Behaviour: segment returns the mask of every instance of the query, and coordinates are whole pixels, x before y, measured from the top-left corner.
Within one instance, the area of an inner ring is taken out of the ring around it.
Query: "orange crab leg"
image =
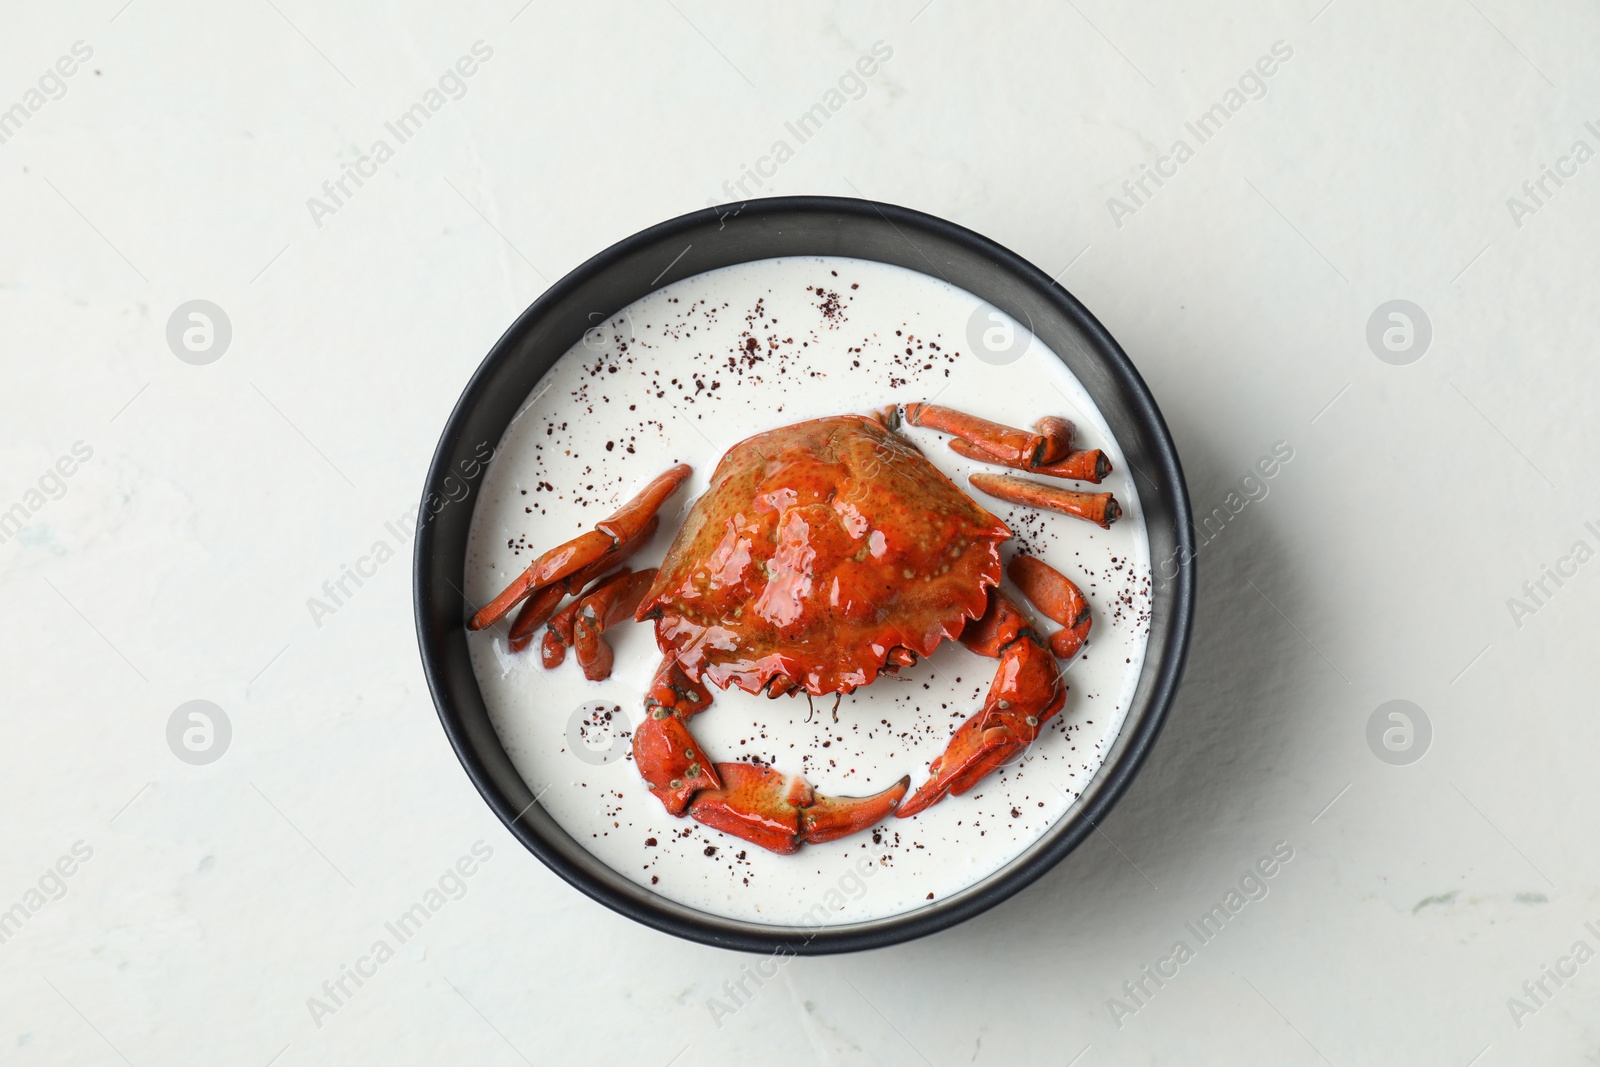
[[[801,778],[749,763],[718,763],[715,769],[724,782],[723,788],[702,790],[689,806],[688,814],[699,822],[781,854],[793,853],[804,843],[823,843],[866,829],[891,814],[909,789],[909,777],[904,777],[883,792],[867,797],[829,797],[817,793]]]
[[[617,511],[596,525],[596,529],[609,534],[619,543],[627,542],[636,536],[693,471],[688,464],[678,464],[656,478]]]
[[[553,616],[569,592],[568,582],[559,582],[536,592],[524,601],[507,635],[508,650],[512,652],[520,652],[531,644],[534,633]]]
[[[1085,481],[1098,484],[1112,471],[1112,465],[1101,449],[1089,450],[1068,451],[1059,460],[1039,466],[1023,468],[1032,472],[1070,480]],[[952,438],[948,443],[950,448],[959,455],[975,461],[997,463],[997,459],[982,449],[959,438]]]
[[[969,476],[972,485],[987,494],[1008,502],[1052,510],[1090,521],[1106,529],[1122,515],[1121,509],[1111,493],[1089,494],[1019,478],[985,473],[976,473]]]
[[[666,659],[657,671],[646,698],[646,716],[635,730],[633,739],[635,765],[652,791],[672,815],[681,816],[696,793],[704,789],[720,788],[722,784],[716,770],[687,728],[686,719],[710,706],[711,696],[702,684],[689,678],[674,659]]]
[[[834,797],[813,791],[811,805],[801,810],[801,840],[807,843],[824,843],[868,829],[893,813],[910,788],[910,775],[905,775],[886,790],[864,797]]]
[[[542,642],[541,651],[542,666],[546,669],[553,669],[561,665],[566,655],[566,650],[573,642],[573,630],[577,612],[582,603],[580,599],[571,602],[557,612],[550,620]]]
[[[687,726],[687,719],[709,707],[712,698],[703,684],[690,678],[675,659],[664,660],[649,688],[644,719],[634,731],[634,762],[653,793],[673,816],[687,815],[704,824],[778,853],[793,853],[804,843],[823,843],[866,829],[892,814],[909,789],[909,776],[882,792],[868,797],[832,797],[816,793],[803,779],[747,762],[711,763]]]
[[[471,630],[484,629],[501,619],[526,597],[540,589],[572,576],[605,558],[620,546],[634,539],[647,526],[650,519],[691,473],[689,465],[679,464],[656,478],[617,511],[590,530],[546,552],[532,562],[525,571],[474,616],[467,626]]]
[[[610,535],[597,530],[590,530],[536,558],[518,578],[473,616],[468,625],[471,630],[485,629],[501,619],[526,597],[544,587],[570,576],[606,555],[616,543]]]
[[[1016,556],[1007,569],[1007,575],[1041,613],[1065,627],[1051,636],[1049,644],[1052,653],[1061,660],[1070,659],[1082,648],[1089,635],[1092,623],[1089,606],[1081,591],[1072,581],[1035,556]]]
[[[579,593],[590,581],[629,557],[654,534],[659,524],[659,515],[654,515],[632,538],[616,545],[611,551],[589,566],[578,572],[538,591],[525,600],[508,633],[508,647],[511,652],[520,652],[531,644],[535,632],[551,618],[567,595]]]
[[[951,434],[950,449],[966,458],[1068,479],[1099,483],[1111,470],[1111,464],[1101,450],[1072,450],[1075,425],[1064,417],[1046,416],[1036,422],[1032,433],[932,404],[914,403],[906,405],[906,419],[914,425],[925,426]]]
[[[1054,463],[1034,468],[1035,473],[1043,474],[1065,479],[1085,481],[1097,484],[1112,472],[1112,464],[1103,451],[1096,449],[1071,451]]]
[[[607,579],[582,598],[574,621],[573,641],[578,661],[586,678],[593,682],[610,677],[614,658],[613,651],[602,635],[611,625],[631,617],[656,576],[656,569],[651,568],[635,572],[623,571]]]
[[[1015,467],[1031,468],[1052,444],[1044,435],[1014,428],[955,410],[928,403],[914,402],[905,405],[905,418],[911,425],[932,428],[962,439],[985,452],[992,461]]]
[[[576,629],[579,613],[589,596],[600,593],[615,580],[625,577],[632,572],[623,571],[604,579],[598,580],[579,593],[576,598],[558,611],[550,619],[542,644],[541,654],[543,666],[547,669],[554,669],[564,662],[567,649],[576,643]]]
[[[992,592],[989,610],[962,633],[961,641],[977,653],[998,657],[1000,661],[984,706],[958,728],[944,752],[930,764],[931,776],[895,813],[902,818],[917,814],[950,794],[960,795],[975,787],[985,776],[1036,740],[1044,723],[1063,707],[1066,691],[1053,658],[1029,628],[1021,610],[1003,594]]]

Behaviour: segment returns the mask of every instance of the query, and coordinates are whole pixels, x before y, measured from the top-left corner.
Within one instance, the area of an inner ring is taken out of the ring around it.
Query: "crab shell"
[[[774,695],[800,687],[815,695],[846,693],[873,681],[895,653],[890,672],[906,660],[900,647],[924,657],[983,613],[1003,570],[997,546],[1012,532],[957,487],[910,443],[871,418],[837,415],[756,434],[729,449],[711,476],[709,489],[694,503],[634,617],[655,622],[658,647],[696,681]]]

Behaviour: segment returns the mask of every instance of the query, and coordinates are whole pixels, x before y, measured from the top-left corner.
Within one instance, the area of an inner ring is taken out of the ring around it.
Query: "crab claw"
[[[937,803],[952,792],[959,795],[967,791],[992,770],[1029,744],[1005,726],[984,727],[985,715],[981,712],[971,718],[959,728],[944,752],[931,765],[932,775],[897,812],[898,817],[905,818],[913,816]]]
[[[601,635],[613,624],[631,618],[640,600],[656,576],[656,568],[651,568],[635,572],[623,571],[606,579],[583,596],[573,624],[573,642],[584,676],[593,682],[610,677],[613,661],[613,650]]]
[[[593,563],[569,576],[539,590],[525,600],[507,634],[508,650],[513,653],[522,651],[530,645],[537,630],[552,618],[567,595],[580,593],[591,581],[634,553],[641,544],[654,534],[659,523],[659,515],[653,515],[632,537],[616,546]],[[559,651],[555,665],[559,664],[565,653],[564,646],[552,650],[552,654]],[[565,629],[569,643],[572,635],[572,623],[569,619]]]
[[[818,794],[802,778],[750,763],[720,763],[715,766],[724,787],[701,791],[689,807],[688,815],[700,822],[780,854],[794,853],[802,843],[822,843],[866,829],[891,814],[909,789],[909,777],[905,777],[883,792],[867,797],[830,797]]]
[[[1075,583],[1035,556],[1016,556],[1008,567],[1007,574],[1041,613],[1064,627],[1050,637],[1050,649],[1059,659],[1069,660],[1084,646],[1093,625],[1088,603]]]
[[[609,568],[637,546],[651,526],[651,519],[691,473],[689,465],[679,464],[657,477],[609,517],[596,524],[595,528],[543,553],[469,621],[468,629],[479,630],[491,626],[533,593],[584,572],[592,575]],[[597,572],[589,569],[603,563]]]
[[[611,552],[617,540],[608,533],[595,528],[544,553],[530,564],[527,569],[469,621],[468,628],[474,630],[486,628],[505,616],[530,594],[570,576],[598,561]]]
[[[703,685],[687,676],[674,659],[663,662],[651,684],[646,701],[646,716],[635,730],[633,739],[635,764],[652,791],[672,815],[681,816],[692,798],[703,790],[719,788],[722,784],[713,765],[689,730],[685,720],[710,706],[711,696]]]
[[[570,602],[551,617],[541,645],[541,657],[543,666],[547,669],[553,669],[560,666],[564,661],[567,649],[574,643],[574,627],[578,611],[582,603],[581,598]]]
[[[608,627],[630,616],[656,573],[653,568],[638,572],[623,570],[595,582],[577,594],[577,598],[547,616],[548,624],[541,647],[542,664],[548,670],[562,665],[568,648],[576,646],[580,665],[587,679],[595,681],[609,677],[613,660],[611,648],[601,636]],[[525,624],[520,614],[512,628],[510,650],[518,651],[532,641],[531,631],[518,636]],[[525,604],[524,611],[542,612],[546,590],[540,590]]]
[[[864,797],[832,797],[812,791],[812,804],[801,811],[802,839],[808,843],[825,843],[869,828],[894,812],[910,788],[910,776],[906,775],[886,790]]]
[[[565,583],[558,583],[539,590],[524,601],[507,635],[507,647],[510,652],[520,652],[531,644],[535,632],[554,615],[567,595],[569,589]]]
[[[930,764],[931,776],[895,814],[903,818],[919,813],[950,794],[961,795],[976,786],[981,779],[1031,744],[1040,732],[1043,723],[1062,709],[1066,692],[1051,654],[1028,633],[1007,643],[984,707],[959,727],[944,752]]]

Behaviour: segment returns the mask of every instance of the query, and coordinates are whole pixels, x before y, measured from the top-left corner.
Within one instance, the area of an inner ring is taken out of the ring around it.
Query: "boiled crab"
[[[653,621],[663,660],[646,694],[646,715],[633,734],[634,760],[653,793],[675,817],[683,815],[781,854],[866,829],[891,814],[910,817],[952,793],[961,794],[1026,748],[1065,701],[1060,665],[1082,647],[1091,625],[1087,603],[1074,583],[1034,556],[1017,555],[1004,573],[1041,613],[1064,627],[1046,639],[999,584],[1003,571],[999,547],[1012,532],[936,468],[898,429],[899,409],[893,406],[868,417],[848,415],[812,420],[757,434],[727,450],[657,569],[612,571],[654,534],[660,508],[691,473],[685,464],[665,472],[594,529],[543,554],[468,623],[474,630],[492,625],[522,604],[507,637],[512,651],[524,649],[544,624],[543,663],[556,667],[571,646],[588,679],[608,677],[613,656],[603,632],[623,620]],[[869,797],[825,797],[796,776],[748,762],[712,762],[689,731],[688,721],[711,704],[709,685],[767,694],[845,694],[910,665],[951,638],[999,663],[984,706],[958,728],[926,780],[908,800],[909,776]],[[962,456],[1024,471],[1098,483],[1111,468],[1101,451],[1073,451],[1071,423],[1048,417],[1027,432],[930,404],[908,404],[906,420],[954,435],[949,445]],[[1052,508],[1108,526],[1121,512],[1111,494],[1082,492],[1010,476],[977,474],[972,484],[1002,500]]]

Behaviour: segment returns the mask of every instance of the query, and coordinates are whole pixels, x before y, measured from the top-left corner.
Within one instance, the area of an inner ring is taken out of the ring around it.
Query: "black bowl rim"
[[[723,208],[703,208],[656,224],[619,241],[585,261],[543,292],[497,340],[461,393],[442,432],[426,478],[420,515],[428,516],[427,502],[442,497],[454,449],[498,362],[512,357],[516,340],[552,306],[617,261],[642,248],[733,214],[812,212],[886,222],[905,232],[936,235],[1010,273],[1055,307],[1077,330],[1125,395],[1151,439],[1154,467],[1144,473],[1171,490],[1177,573],[1163,583],[1171,599],[1175,636],[1166,658],[1156,663],[1148,713],[1135,723],[1116,765],[1102,764],[1095,777],[1096,791],[1078,811],[1075,822],[1045,847],[1026,852],[989,875],[984,891],[927,908],[844,926],[810,929],[760,924],[709,914],[700,922],[642,904],[570,865],[520,818],[522,814],[498,788],[472,744],[443,684],[444,656],[429,638],[425,606],[435,561],[434,523],[419,521],[415,537],[413,576],[414,617],[424,672],[445,733],[470,780],[510,833],[562,879],[599,903],[650,928],[702,944],[739,951],[813,955],[874,949],[913,940],[955,926],[1001,903],[1038,880],[1084,840],[1119,801],[1148,756],[1168,714],[1184,670],[1193,628],[1196,593],[1192,510],[1175,444],[1151,393],[1124,350],[1085,306],[1041,269],[992,239],[942,218],[902,206],[857,198],[806,195],[755,199]]]

